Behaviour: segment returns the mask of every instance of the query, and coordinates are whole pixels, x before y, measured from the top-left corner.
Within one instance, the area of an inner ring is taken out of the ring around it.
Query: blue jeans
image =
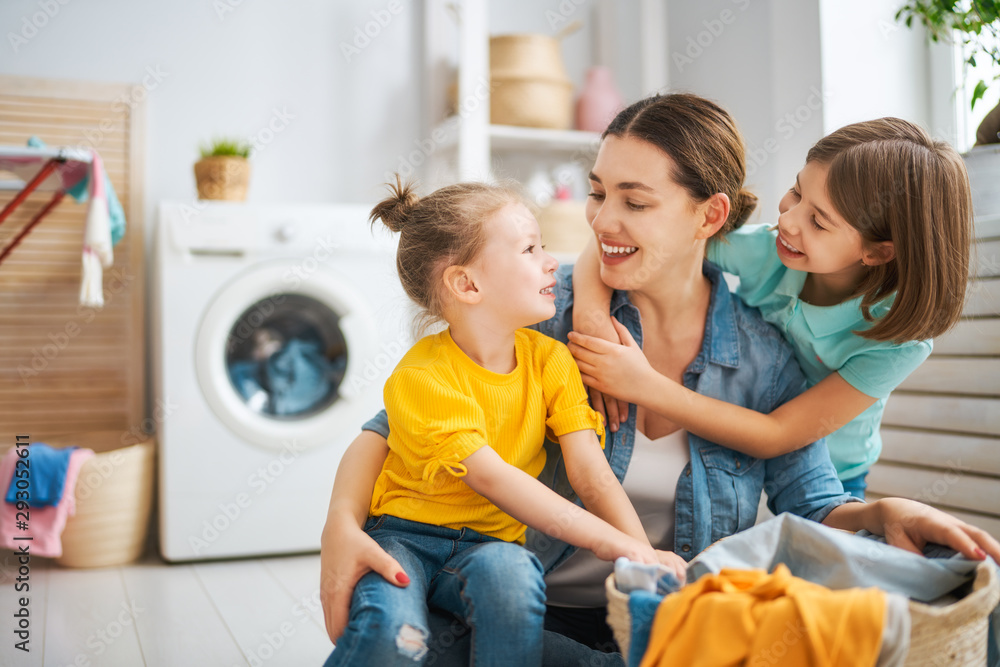
[[[864,500],[867,487],[866,481],[867,471],[860,475],[847,480],[842,480],[842,484],[845,492],[853,496]]]
[[[354,590],[347,628],[325,665],[389,667],[396,665],[410,666],[439,663],[440,653],[455,642],[430,641],[429,613],[431,608],[450,613],[471,629],[470,663],[480,666],[538,667],[542,664],[545,597],[541,566],[537,558],[523,547],[465,529],[459,530],[424,524],[385,515],[369,519],[364,529],[387,553],[398,561],[410,578],[410,584],[400,589],[375,572],[364,575]]]

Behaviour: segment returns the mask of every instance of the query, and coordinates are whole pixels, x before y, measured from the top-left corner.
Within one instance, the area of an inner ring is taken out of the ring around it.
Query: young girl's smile
[[[558,267],[558,261],[543,249],[538,222],[523,204],[511,204],[500,210],[486,222],[487,240],[479,258],[479,279],[485,301],[489,300],[490,308],[506,315],[505,319],[515,328],[527,326],[550,318],[555,314],[554,273]]]
[[[837,212],[827,194],[827,182],[828,166],[818,162],[808,162],[798,175],[795,184],[779,202],[779,218],[776,245],[778,254],[783,264],[791,269],[817,274],[842,274],[848,283],[856,285],[864,271],[862,239],[860,233]]]

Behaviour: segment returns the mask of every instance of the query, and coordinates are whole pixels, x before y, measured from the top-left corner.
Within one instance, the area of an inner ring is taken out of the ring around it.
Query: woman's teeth
[[[637,251],[638,247],[626,247],[609,245],[602,242],[601,245],[602,249],[607,255],[620,256],[629,255]]]
[[[540,294],[547,295],[552,294],[553,292],[553,288],[551,287],[547,287],[540,290]]]
[[[803,254],[802,252],[793,246],[788,243],[779,235],[778,238],[782,245],[791,252],[798,254]]]

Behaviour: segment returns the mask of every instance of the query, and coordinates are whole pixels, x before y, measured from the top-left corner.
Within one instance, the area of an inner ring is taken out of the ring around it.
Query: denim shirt
[[[768,492],[768,508],[775,514],[789,512],[820,523],[837,505],[860,500],[845,493],[822,439],[792,453],[767,460],[757,459],[688,433],[690,461],[677,481],[675,508],[675,552],[688,561],[712,543],[755,525],[761,493]],[[706,260],[702,272],[711,282],[712,290],[701,350],[683,374],[683,386],[701,394],[768,414],[806,389],[806,381],[786,341],[758,313],[731,294],[719,268]],[[534,327],[543,333],[565,343],[572,328],[573,289],[571,264],[557,270],[556,316]],[[630,404],[628,418],[616,432],[607,431],[605,454],[619,482],[623,480],[633,452],[637,407]],[[567,559],[577,548],[529,528],[525,546],[536,553],[548,573]],[[557,443],[546,442],[547,462],[538,479],[564,497],[582,506],[568,481],[560,449]],[[640,314],[623,291],[613,292],[610,313],[629,330],[638,345],[643,344]],[[387,419],[384,410],[362,428],[388,436]]]

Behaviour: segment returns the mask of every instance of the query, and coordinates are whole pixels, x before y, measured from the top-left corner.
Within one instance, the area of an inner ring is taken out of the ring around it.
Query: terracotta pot
[[[576,129],[595,132],[603,132],[625,104],[615,84],[611,69],[603,66],[591,67],[587,72],[585,84],[577,102],[576,111]]]
[[[250,173],[250,166],[248,160],[242,157],[226,156],[214,156],[200,159],[194,166],[195,175],[199,199],[238,201],[245,201]]]

